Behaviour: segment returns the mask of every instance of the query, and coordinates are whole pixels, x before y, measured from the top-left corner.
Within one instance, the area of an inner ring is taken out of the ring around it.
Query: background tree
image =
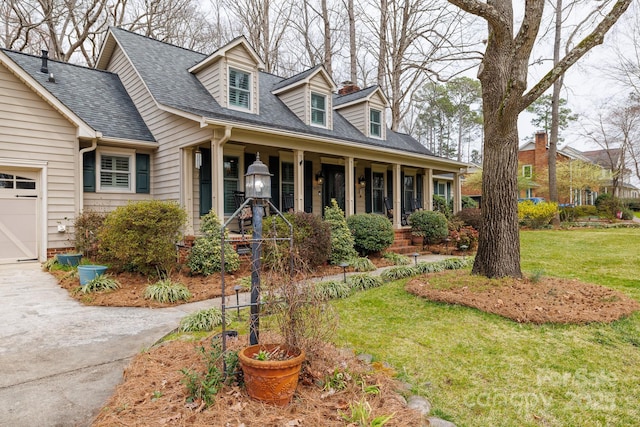
[[[552,94],[543,95],[526,108],[527,112],[534,114],[534,116],[531,120],[531,124],[544,131],[549,135],[552,127],[552,120],[553,98]],[[567,100],[561,97],[558,102],[558,129],[561,131],[566,129],[570,123],[578,119],[578,115],[572,114],[572,110],[566,106],[567,104]],[[563,139],[559,138],[560,142]]]
[[[515,19],[512,1],[449,0],[452,4],[487,21],[489,35],[479,74],[483,92],[484,141],[482,224],[478,249],[473,269],[474,273],[490,277],[521,276],[519,235],[517,211],[517,171],[518,141],[517,120],[520,113],[541,95],[580,58],[595,46],[602,43],[606,33],[627,9],[632,0],[618,0],[584,38],[574,47],[539,81],[526,92],[528,71],[532,50],[535,45],[543,15],[544,0],[530,0],[526,2],[519,29],[515,29]]]

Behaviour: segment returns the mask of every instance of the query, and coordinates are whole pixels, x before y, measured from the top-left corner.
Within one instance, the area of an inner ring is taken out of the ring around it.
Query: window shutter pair
[[[146,194],[150,193],[150,154],[144,154],[136,153],[136,193]],[[96,154],[94,150],[83,154],[83,188],[84,192],[96,192]]]

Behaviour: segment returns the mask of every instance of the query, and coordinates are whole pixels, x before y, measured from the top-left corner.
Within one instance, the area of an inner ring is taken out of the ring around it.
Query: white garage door
[[[0,169],[0,263],[8,263],[37,260],[38,252],[37,243],[38,239],[37,232],[37,219],[38,194],[36,177],[34,172],[24,172]]]

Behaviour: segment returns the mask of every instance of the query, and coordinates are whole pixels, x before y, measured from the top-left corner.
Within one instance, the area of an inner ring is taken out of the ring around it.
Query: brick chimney
[[[344,95],[356,92],[360,90],[360,88],[352,82],[350,81],[344,81],[346,82],[342,82],[342,88],[339,89],[338,94],[340,95]]]

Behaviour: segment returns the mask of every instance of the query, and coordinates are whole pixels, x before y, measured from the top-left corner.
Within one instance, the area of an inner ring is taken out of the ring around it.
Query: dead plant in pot
[[[336,318],[330,311],[330,307],[315,290],[314,286],[299,273],[307,271],[302,260],[288,248],[274,243],[267,251],[278,251],[278,256],[273,257],[261,273],[261,312],[259,324],[261,331],[270,331],[281,337],[281,342],[273,343],[259,343],[246,348],[237,353],[243,371],[246,390],[251,397],[280,406],[287,405],[295,392],[302,365],[306,357],[312,358],[321,346],[336,329]],[[292,269],[298,273],[292,275]]]

